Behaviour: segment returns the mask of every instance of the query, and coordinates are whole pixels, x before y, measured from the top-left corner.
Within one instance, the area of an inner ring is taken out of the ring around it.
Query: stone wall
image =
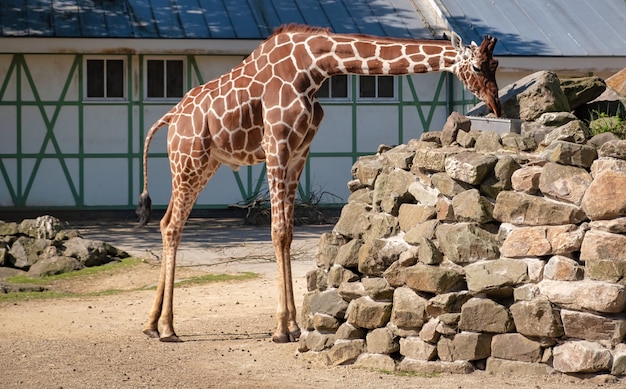
[[[354,180],[348,184],[352,193],[332,233],[321,236],[316,268],[307,273],[308,292],[305,296],[300,319],[303,329],[298,351],[321,358],[330,364],[349,364],[386,370],[469,373],[475,369],[523,374],[580,373],[626,375],[626,142],[608,133],[588,139],[586,125],[568,112],[543,112],[519,134],[474,131],[468,118],[453,112],[442,131],[429,133],[398,147],[382,147],[376,155],[362,157],[353,167]]]

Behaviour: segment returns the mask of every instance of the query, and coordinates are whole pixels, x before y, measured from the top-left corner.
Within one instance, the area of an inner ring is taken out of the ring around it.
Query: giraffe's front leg
[[[272,338],[274,342],[280,343],[293,342],[298,340],[300,336],[300,329],[296,321],[296,310],[293,289],[293,284],[291,268],[291,258],[290,253],[293,236],[293,213],[292,198],[288,197],[272,208],[272,238],[276,256],[278,275],[278,302],[276,318],[277,326]]]
[[[164,255],[162,259],[161,270],[154,303],[149,316],[148,322],[144,328],[143,333],[152,338],[158,338],[164,342],[176,342],[180,341],[173,328],[173,297],[174,261],[168,255]]]
[[[161,315],[162,308],[163,302],[163,294],[165,283],[165,275],[166,267],[165,258],[162,258],[159,280],[158,281],[155,299],[151,310],[149,316],[148,323],[144,327],[142,332],[151,338],[159,338],[158,321]]]

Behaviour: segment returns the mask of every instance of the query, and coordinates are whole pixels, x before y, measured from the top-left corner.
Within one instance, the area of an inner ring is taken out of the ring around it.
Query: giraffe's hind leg
[[[208,158],[201,164],[189,157],[184,159],[180,166],[172,165],[172,194],[167,211],[160,223],[163,247],[161,270],[155,300],[146,325],[143,330],[144,334],[154,338],[159,337],[162,342],[174,342],[181,341],[174,330],[173,321],[173,296],[176,255],[182,236],[183,229],[192,208],[200,192],[221,164],[213,158]]]

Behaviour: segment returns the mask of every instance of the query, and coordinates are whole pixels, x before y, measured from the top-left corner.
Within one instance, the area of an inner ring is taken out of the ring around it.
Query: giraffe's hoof
[[[301,334],[299,329],[298,329],[294,331],[290,331],[289,333],[275,333],[272,337],[272,341],[276,343],[284,343],[295,342],[299,340]]]
[[[291,336],[287,334],[281,333],[275,333],[272,337],[272,341],[275,343],[287,343],[291,341]]]
[[[152,329],[146,328],[148,329],[144,329],[143,332],[144,334],[151,338],[159,338],[159,334],[158,330]]]
[[[162,342],[183,342],[176,334],[172,334],[172,335],[164,337],[160,337],[159,340]]]

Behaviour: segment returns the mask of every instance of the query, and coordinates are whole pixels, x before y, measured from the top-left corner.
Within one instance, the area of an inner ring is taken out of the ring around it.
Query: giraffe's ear
[[[462,53],[464,50],[464,48],[461,37],[456,33],[453,30],[451,33],[451,43],[454,48],[457,52]]]

